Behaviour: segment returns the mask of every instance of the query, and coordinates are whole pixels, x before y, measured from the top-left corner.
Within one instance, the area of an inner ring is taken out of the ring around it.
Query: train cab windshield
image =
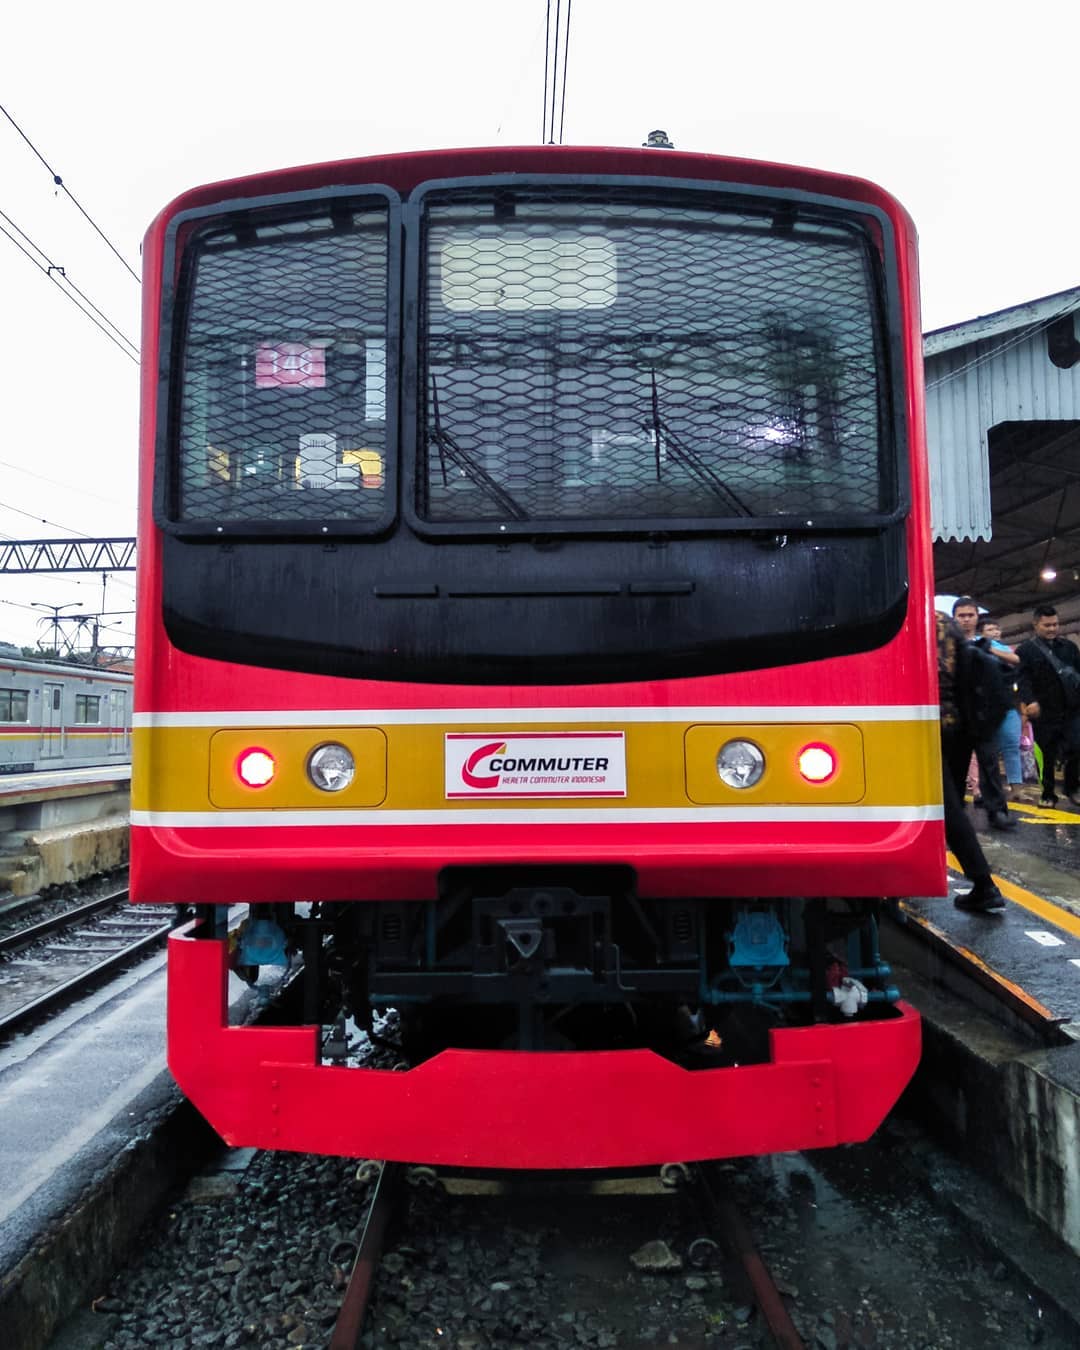
[[[334,199],[320,206],[252,208],[196,228],[187,244],[174,355],[182,371],[172,421],[169,514],[174,522],[285,523],[381,528],[392,514],[399,456],[408,467],[403,505],[414,526],[438,533],[468,526],[561,530],[665,525],[740,528],[783,522],[801,528],[880,521],[896,510],[898,475],[882,334],[884,310],[880,259],[868,229],[854,215],[685,190],[552,186],[517,186],[419,190],[407,210],[412,244],[403,306],[393,293],[391,233],[398,217],[385,201]],[[401,345],[407,391],[400,448],[389,439],[388,405],[401,394],[386,357]],[[419,323],[401,332],[392,321],[398,312],[419,313]]]
[[[404,196],[379,186],[246,200],[176,214],[166,236],[164,334],[155,507],[165,542],[163,612],[172,640],[189,651],[286,667],[401,679],[501,682],[527,669],[538,682],[621,679],[627,660],[653,675],[739,669],[783,659],[795,634],[804,660],[883,642],[900,624],[906,602],[907,442],[896,266],[891,220],[876,206],[785,190],[676,180],[497,175],[422,183]]]
[[[650,200],[647,190],[570,189],[542,195],[510,188],[431,193],[422,197],[418,387],[421,391],[417,445],[417,512],[423,523],[511,520],[554,523],[726,522],[731,528],[786,517],[801,524],[877,519],[895,506],[896,479],[879,353],[881,309],[876,260],[865,231],[846,220],[688,196]]]

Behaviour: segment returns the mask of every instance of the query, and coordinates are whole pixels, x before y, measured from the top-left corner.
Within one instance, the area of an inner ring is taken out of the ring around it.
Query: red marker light
[[[268,785],[274,777],[276,766],[274,758],[265,750],[257,748],[250,748],[241,753],[237,761],[237,774],[241,781],[249,787],[256,788]]]
[[[824,783],[834,776],[837,768],[837,761],[835,753],[830,746],[818,743],[805,746],[800,752],[798,758],[799,772],[805,780],[811,783]]]

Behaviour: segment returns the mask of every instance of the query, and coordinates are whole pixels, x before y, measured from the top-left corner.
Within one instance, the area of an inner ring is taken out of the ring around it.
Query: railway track
[[[127,905],[128,889],[119,888],[85,903],[0,936],[0,1036],[8,1036],[57,1011],[162,944],[172,925],[155,913],[136,910]]]
[[[686,1241],[695,1226],[685,1211],[679,1226],[686,1252],[679,1256],[678,1243],[658,1240],[648,1258],[640,1248],[638,1268],[646,1272],[642,1289],[642,1319],[650,1300],[648,1273],[670,1275],[686,1266],[688,1288],[695,1293],[721,1289],[740,1300],[738,1319],[747,1324],[755,1315],[768,1342],[779,1350],[805,1350],[805,1342],[793,1322],[780,1290],[756,1247],[748,1225],[729,1193],[720,1169],[707,1164],[690,1168],[678,1163],[662,1169],[660,1176],[604,1177],[583,1184],[599,1206],[611,1203],[606,1197],[664,1196],[679,1189],[700,1217],[698,1236]],[[567,1195],[581,1197],[583,1183],[573,1174],[540,1180],[529,1176],[474,1177],[452,1173],[445,1180],[429,1168],[406,1168],[400,1164],[366,1163],[359,1169],[378,1173],[352,1269],[328,1350],[361,1350],[371,1314],[378,1316],[380,1294],[393,1304],[395,1273],[379,1289],[379,1261],[388,1230],[405,1223],[406,1180],[449,1195],[504,1198],[524,1202],[526,1224],[531,1193],[544,1206],[566,1186]],[[702,1320],[724,1326],[724,1315],[718,1310],[709,1313],[702,1302]],[[621,1302],[630,1297],[630,1287],[623,1281],[616,1293]],[[492,1212],[492,1226],[501,1227],[507,1216]],[[483,1286],[469,1298],[474,1305],[483,1301]],[[510,1288],[504,1280],[489,1285],[492,1292]],[[399,1331],[397,1344],[409,1344],[410,1333]],[[571,1252],[570,1264],[579,1258]]]
[[[998,1223],[984,1187],[975,1224],[942,1205],[923,1173],[929,1142],[907,1127],[835,1156],[790,1155],[639,1174],[488,1174],[401,1168],[396,1198],[381,1186],[372,1204],[379,1165],[311,1155],[269,1152],[219,1163],[184,1197],[170,1202],[129,1268],[116,1272],[97,1308],[113,1350],[177,1343],[309,1347],[485,1350],[502,1345],[557,1350],[651,1350],[674,1343],[690,1350],[792,1350],[802,1344],[817,1350],[973,1350],[1038,1343],[1046,1350],[1075,1350],[1078,1326],[1026,1281],[1009,1252],[1014,1239],[1056,1261],[1035,1232]]]

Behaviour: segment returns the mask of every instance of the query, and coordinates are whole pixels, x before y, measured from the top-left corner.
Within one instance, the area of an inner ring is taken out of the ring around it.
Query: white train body
[[[132,693],[133,677],[128,673],[55,662],[0,656],[0,777],[28,772],[129,763],[130,757]]]

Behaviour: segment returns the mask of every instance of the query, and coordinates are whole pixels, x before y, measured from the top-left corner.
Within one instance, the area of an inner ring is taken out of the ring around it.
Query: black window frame
[[[880,531],[906,519],[911,510],[909,444],[904,388],[902,309],[895,234],[889,215],[872,204],[821,194],[698,179],[610,175],[503,174],[424,181],[411,191],[402,209],[405,233],[403,312],[419,316],[411,332],[402,335],[401,388],[413,395],[402,402],[400,432],[401,516],[418,536],[431,539],[630,536],[654,535],[801,534]],[[879,426],[889,433],[891,456],[893,510],[848,516],[833,514],[813,522],[797,514],[692,518],[631,518],[587,522],[568,519],[501,519],[439,522],[428,520],[417,511],[416,490],[422,465],[426,470],[427,448],[419,446],[422,389],[420,362],[423,267],[426,253],[425,204],[430,197],[460,192],[496,192],[500,189],[605,189],[633,199],[634,192],[680,196],[696,205],[713,200],[727,208],[777,210],[800,207],[827,220],[861,224],[880,297],[874,340],[889,358],[878,366],[886,375],[879,406]]]
[[[400,194],[384,184],[365,184],[234,199],[178,213],[167,226],[163,252],[162,292],[159,316],[159,367],[157,392],[153,511],[155,523],[162,531],[186,539],[229,539],[371,537],[386,533],[398,519],[400,456],[400,377],[402,209]],[[257,214],[266,224],[299,219],[336,201],[355,203],[360,209],[365,202],[380,201],[386,205],[387,241],[385,433],[383,508],[377,519],[356,520],[184,519],[179,517],[178,438],[184,347],[190,306],[192,261],[187,248],[198,231],[214,224],[239,224]]]
[[[97,726],[102,725],[102,696],[98,694],[76,693],[75,698],[75,704],[73,725],[90,726]],[[88,714],[92,702],[94,706],[93,710],[96,714],[92,721]],[[80,710],[84,715],[80,717]]]

